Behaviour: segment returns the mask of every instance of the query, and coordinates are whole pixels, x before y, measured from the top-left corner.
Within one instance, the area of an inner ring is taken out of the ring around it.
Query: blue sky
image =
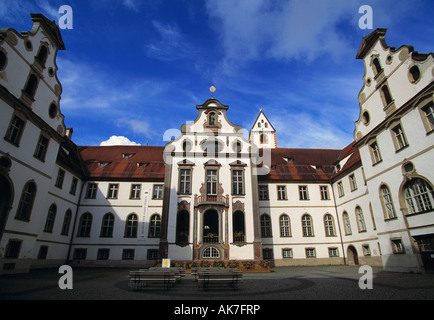
[[[65,116],[65,125],[74,128],[73,141],[79,145],[98,145],[115,135],[117,143],[133,142],[144,145],[164,145],[163,136],[167,130],[180,128],[183,123],[194,120],[198,114],[195,106],[211,98],[210,85],[218,88],[212,96],[229,106],[228,119],[249,131],[261,108],[276,129],[278,146],[290,148],[342,148],[353,141],[354,122],[358,119],[359,111],[357,96],[363,84],[364,62],[355,59],[362,38],[374,30],[361,30],[358,25],[360,17],[359,7],[367,4],[373,8],[373,28],[387,28],[386,41],[391,46],[413,45],[416,51],[424,53],[433,51],[434,25],[432,17],[434,6],[433,0],[371,0],[152,0],[18,0],[0,0],[0,27],[11,27],[19,31],[30,30],[32,25],[29,13],[42,13],[52,20],[57,20],[62,16],[58,12],[60,6],[69,5],[73,10],[73,30],[61,30],[67,50],[58,52],[58,76],[64,89],[59,107]]]

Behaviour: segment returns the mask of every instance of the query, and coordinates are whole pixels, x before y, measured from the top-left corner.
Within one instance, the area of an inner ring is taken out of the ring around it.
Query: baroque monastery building
[[[276,266],[315,265],[363,265],[382,266],[388,271],[423,272],[434,268],[434,200],[433,196],[434,122],[434,55],[417,53],[411,46],[389,47],[385,40],[386,29],[377,29],[363,39],[357,57],[365,65],[364,84],[359,95],[360,115],[355,124],[354,142],[340,150],[278,148],[275,128],[261,110],[250,131],[249,140],[244,139],[241,127],[232,122],[229,107],[212,98],[197,106],[197,120],[181,126],[181,135],[164,146],[78,146],[71,140],[72,128],[66,128],[60,106],[62,87],[57,77],[56,54],[65,47],[58,27],[42,15],[32,13],[33,27],[31,31],[18,33],[13,29],[0,29],[0,130],[3,137],[0,141],[0,273],[26,272],[32,268],[51,267],[68,263],[74,266],[148,266],[163,258],[181,261],[206,260],[270,260]]]

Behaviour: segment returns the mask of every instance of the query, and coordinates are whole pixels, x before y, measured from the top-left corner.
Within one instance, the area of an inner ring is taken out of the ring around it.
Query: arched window
[[[155,214],[150,217],[149,233],[149,238],[156,238],[160,237],[161,224],[161,220],[160,215],[156,214]]]
[[[261,223],[261,235],[263,238],[268,237],[272,237],[271,226],[271,219],[269,215],[265,214],[264,213],[261,217],[260,221]]]
[[[376,75],[382,71],[383,70],[381,66],[380,62],[378,58],[375,58],[373,61],[374,67],[375,69],[374,70]]]
[[[129,214],[127,218],[125,224],[125,232],[124,237],[127,238],[137,238],[138,218],[136,214]]]
[[[360,232],[365,232],[366,230],[366,226],[362,209],[358,206],[357,206],[355,210],[356,214],[356,219],[358,226],[359,233]]]
[[[102,221],[100,237],[111,237],[113,236],[114,222],[114,215],[111,213],[106,213],[103,217]]]
[[[260,144],[266,144],[267,142],[267,136],[264,134],[260,134]]]
[[[280,236],[283,237],[290,237],[291,235],[290,223],[290,219],[288,215],[284,214],[283,213],[280,217],[279,221],[280,225]]]
[[[305,237],[309,237],[313,236],[313,228],[312,219],[310,215],[306,214],[302,216],[302,222],[303,236]]]
[[[241,211],[235,211],[233,215],[233,232],[234,242],[244,242],[245,240],[245,228],[244,213]]]
[[[44,229],[44,232],[47,232],[52,233],[55,219],[57,211],[57,206],[54,204],[52,204],[49,209],[48,212]]]
[[[344,210],[343,215],[344,227],[346,235],[351,235],[352,233],[351,225],[348,213],[345,211]]]
[[[396,215],[392,199],[389,188],[385,185],[380,186],[380,196],[382,203],[385,219],[391,219],[396,217]]]
[[[386,106],[390,104],[392,102],[392,98],[389,90],[387,85],[385,85],[381,87],[381,90],[383,94],[384,100],[384,102]]]
[[[44,45],[42,45],[36,58],[38,58],[37,59],[44,68],[48,55],[48,50],[46,46]]]
[[[38,79],[36,75],[32,74],[31,74],[24,89],[24,92],[29,96],[32,98],[34,98],[36,90],[38,83]]]
[[[189,237],[189,212],[185,210],[181,210],[183,211],[178,212],[177,218],[176,235],[176,242],[179,243],[188,243]]]
[[[334,225],[333,218],[330,214],[326,214],[324,217],[324,222],[325,232],[326,236],[335,236],[335,230]]]
[[[78,230],[77,237],[90,237],[91,228],[92,224],[92,215],[88,212],[87,212],[83,214],[82,215],[80,218]]]
[[[434,201],[433,196],[433,190],[430,184],[424,180],[419,178],[416,178],[406,183],[404,187],[405,199],[409,214],[418,213],[428,212],[433,210],[433,205]]]
[[[69,208],[65,213],[65,214],[62,227],[61,234],[62,235],[68,235],[70,226],[70,224],[72,216],[72,212]]]
[[[34,201],[36,194],[36,185],[32,182],[28,182],[24,187],[21,196],[15,218],[19,220],[29,221],[30,219],[31,214]]]
[[[208,247],[204,250],[203,254],[203,258],[219,258],[220,256],[220,252],[214,247]]]

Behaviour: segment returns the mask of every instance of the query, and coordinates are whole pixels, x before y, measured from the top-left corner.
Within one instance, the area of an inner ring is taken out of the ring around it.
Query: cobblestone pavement
[[[386,272],[379,268],[373,268],[373,289],[360,289],[359,280],[364,274],[359,272],[359,268],[352,266],[321,266],[319,267],[288,267],[274,268],[271,273],[244,274],[244,280],[237,290],[227,287],[210,287],[209,291],[204,291],[194,280],[193,276],[188,275],[179,283],[168,291],[157,285],[145,288],[139,291],[135,291],[130,288],[128,282],[128,269],[93,269],[77,268],[73,270],[73,290],[61,290],[57,284],[61,276],[56,269],[33,271],[27,274],[0,276],[0,300],[163,300],[167,301],[194,300],[211,300],[215,301],[230,300],[256,301],[273,300],[399,300],[434,300],[434,274],[411,274]]]

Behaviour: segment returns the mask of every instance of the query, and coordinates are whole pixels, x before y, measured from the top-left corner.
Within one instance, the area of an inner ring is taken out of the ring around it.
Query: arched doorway
[[[0,240],[1,238],[7,221],[10,208],[11,208],[12,202],[13,193],[11,184],[8,179],[4,176],[0,176]]]
[[[359,265],[358,256],[357,251],[354,246],[350,245],[347,250],[348,264],[351,265]]]
[[[241,211],[236,211],[233,215],[233,236],[234,242],[244,242],[245,240],[245,228],[244,213]]]
[[[183,210],[178,213],[177,217],[176,236],[176,241],[178,245],[184,245],[188,244],[189,234],[189,212],[185,210]]]
[[[217,211],[213,209],[209,209],[204,213],[203,220],[203,242],[206,243],[218,243],[219,241],[219,215]]]

